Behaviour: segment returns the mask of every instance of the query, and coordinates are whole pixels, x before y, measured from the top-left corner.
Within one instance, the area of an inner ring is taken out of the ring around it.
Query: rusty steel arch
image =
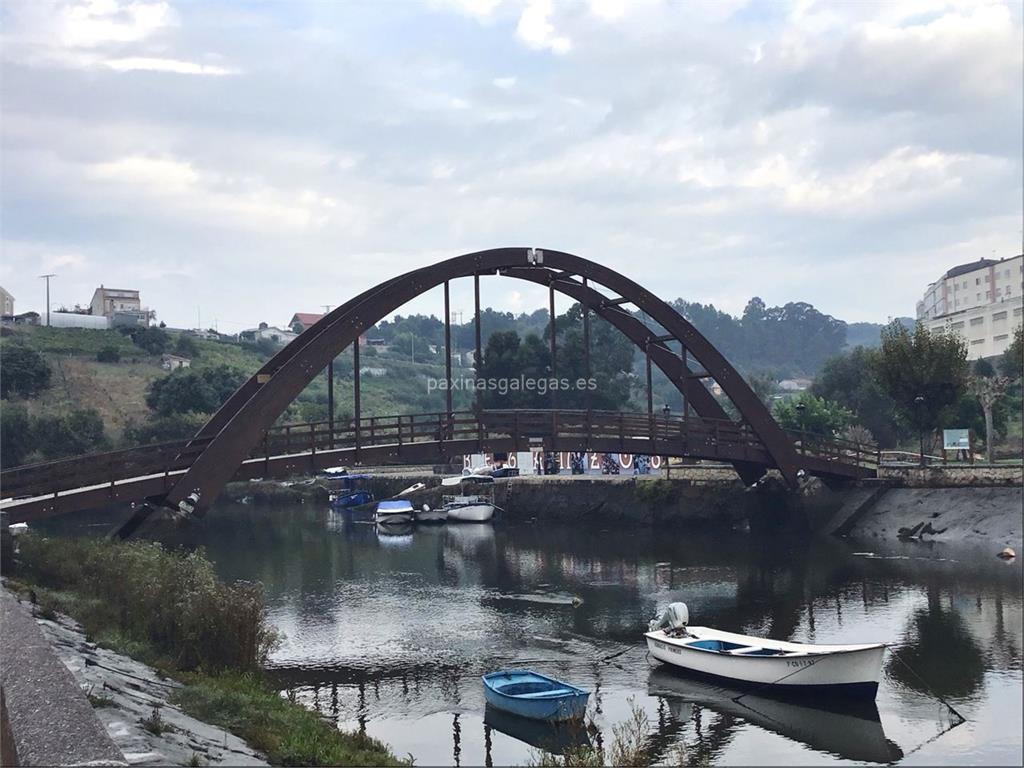
[[[232,395],[195,437],[208,440],[204,449],[168,493],[164,502],[175,507],[192,495],[199,498],[198,508],[206,508],[231,478],[236,469],[298,394],[346,348],[370,327],[418,295],[457,278],[499,274],[540,283],[578,299],[622,331],[650,355],[651,362],[663,370],[701,416],[720,416],[724,413],[686,364],[668,348],[666,341],[675,340],[704,368],[704,375],[715,380],[762,443],[778,470],[793,484],[800,464],[793,444],[762,403],[722,354],[671,306],[630,279],[602,265],[568,253],[519,247],[494,249],[462,255],[396,277],[363,292],[332,311],[278,353]],[[622,307],[632,303],[668,332],[659,336]],[[611,299],[589,287],[593,283],[617,294]],[[749,467],[739,467],[747,479],[760,473]]]

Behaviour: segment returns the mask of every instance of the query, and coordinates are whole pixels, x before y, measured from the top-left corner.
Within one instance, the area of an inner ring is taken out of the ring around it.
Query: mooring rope
[[[891,647],[887,646],[894,658],[895,658],[922,683],[929,693],[947,707],[955,716],[959,718],[961,723],[968,720],[960,713],[943,697],[934,690],[923,677],[919,674]]]

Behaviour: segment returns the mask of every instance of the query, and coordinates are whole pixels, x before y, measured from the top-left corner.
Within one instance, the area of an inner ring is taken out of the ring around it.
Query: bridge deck
[[[439,463],[469,453],[526,451],[538,447],[548,451],[590,451],[684,457],[772,466],[769,454],[749,429],[735,422],[642,414],[576,411],[486,411],[479,413],[441,413],[391,417],[372,417],[331,430],[326,423],[290,425],[269,432],[255,452],[239,466],[232,479],[278,478],[311,473],[338,465]],[[187,470],[193,458],[202,452],[206,440],[174,442],[15,468],[0,475],[4,499],[0,504],[11,522],[23,522],[118,503],[161,498]],[[874,475],[878,454],[853,444],[815,438],[798,443],[805,472],[829,478],[854,478]]]

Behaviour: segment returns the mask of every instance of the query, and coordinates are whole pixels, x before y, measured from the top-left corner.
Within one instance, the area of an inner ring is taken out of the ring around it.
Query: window
[[[1020,307],[1014,309],[1013,313],[1015,317],[1018,316],[1022,315],[1023,312],[1024,314],[1024,310]]]
[[[984,339],[975,339],[970,342],[971,345],[979,345],[984,343]]]
[[[961,322],[952,323],[949,327],[953,330],[959,330],[964,328],[964,324],[961,320]]]
[[[1003,341],[1007,339],[1008,339],[1008,334],[1001,334],[1003,335],[998,335],[994,337],[994,341],[998,342],[999,341]]]
[[[984,324],[984,317],[978,317],[970,319],[970,326],[974,327]]]
[[[986,291],[986,299],[991,299],[992,297],[992,292],[990,291]]]
[[[1007,311],[1002,311],[994,314],[992,316],[993,321],[1007,320]]]
[[[985,282],[987,283],[991,281],[991,276],[987,274],[985,276]]]
[[[976,300],[979,301],[981,300],[981,295],[979,292],[976,296]]]
[[[980,278],[976,278],[976,285],[980,285]]]

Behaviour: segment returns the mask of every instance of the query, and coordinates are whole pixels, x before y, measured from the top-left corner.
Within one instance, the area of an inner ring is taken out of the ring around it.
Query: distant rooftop
[[[982,258],[977,261],[956,266],[948,270],[943,277],[947,278],[953,278],[979,269],[1000,263],[995,260]]]

